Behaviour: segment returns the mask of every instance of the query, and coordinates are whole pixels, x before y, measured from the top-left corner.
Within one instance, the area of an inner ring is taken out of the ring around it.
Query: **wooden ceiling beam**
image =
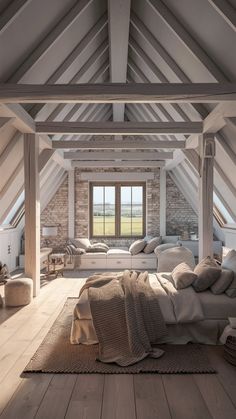
[[[1,12],[0,17],[0,34],[2,34],[8,27],[11,24],[27,5],[32,0],[15,0],[10,2],[9,6],[7,7]]]
[[[144,168],[153,167],[151,168],[158,167],[164,167],[166,162],[162,161],[147,161],[141,160],[143,161],[72,161],[71,164],[72,168],[78,167],[81,168],[117,168],[121,167],[132,168],[140,168],[140,167]]]
[[[227,82],[228,78],[223,72],[200,45],[186,29],[180,21],[176,17],[172,12],[164,3],[162,0],[148,0],[148,2],[152,7],[154,11],[166,24],[170,29],[180,40],[185,46],[204,66],[215,79],[221,83]]]
[[[92,84],[60,84],[52,85],[18,84],[0,84],[0,103],[77,103],[157,103],[215,103],[223,101],[236,101],[236,83],[191,83],[187,84],[181,83],[137,83],[133,84],[117,83],[107,83],[91,85]]]
[[[36,122],[36,132],[42,134],[76,134],[81,135],[85,134],[96,135],[144,135],[189,134],[195,133],[199,134],[202,133],[202,122],[127,122],[93,122],[87,121],[85,122]]]
[[[100,140],[92,141],[85,141],[75,140],[73,141],[52,141],[52,148],[59,149],[92,149],[96,150],[103,149],[122,149],[126,150],[131,149],[131,150],[136,149],[153,149],[151,150],[158,149],[185,149],[185,141],[144,141],[140,142],[140,141],[125,140],[119,141],[121,140],[111,141],[112,140],[104,141],[98,141]]]
[[[109,46],[110,68],[110,82],[115,83],[119,82],[126,83],[128,54],[129,36],[130,12],[131,4],[131,0],[108,0],[108,16],[109,38]],[[113,121],[124,121],[125,103],[113,104]]]
[[[77,160],[82,160],[80,161],[86,160],[90,161],[91,160],[103,160],[101,161],[109,160],[139,160],[137,161],[144,160],[148,161],[157,160],[165,160],[173,158],[173,152],[152,152],[154,151],[148,152],[114,152],[116,151],[107,152],[101,151],[103,152],[64,152],[64,159]]]
[[[43,39],[36,48],[33,49],[30,54],[14,72],[7,80],[8,83],[16,83],[20,81],[25,75],[40,59],[56,42],[73,23],[87,8],[91,4],[93,0],[81,0],[78,2],[76,2],[54,27]]]
[[[217,11],[221,16],[234,31],[236,31],[236,12],[235,8],[231,5],[229,1],[225,0],[208,0],[210,3]]]

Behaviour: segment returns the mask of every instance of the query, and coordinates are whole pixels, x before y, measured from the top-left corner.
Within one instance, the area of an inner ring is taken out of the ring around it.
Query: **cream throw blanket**
[[[167,334],[167,330],[159,304],[157,296],[149,284],[148,272],[141,273],[126,270],[122,273],[104,273],[91,276],[87,281],[80,293],[87,289],[94,326],[99,342],[99,360],[107,363],[114,362],[121,366],[125,366],[133,364],[149,356],[156,358],[160,357],[163,353],[161,349],[153,348],[151,345],[162,341]]]

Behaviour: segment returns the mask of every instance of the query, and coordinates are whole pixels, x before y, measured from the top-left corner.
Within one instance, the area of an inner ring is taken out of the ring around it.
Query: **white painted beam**
[[[185,46],[207,69],[209,73],[213,75],[216,81],[223,82],[229,81],[223,72],[204,50],[200,45],[184,27],[183,25],[172,12],[165,4],[163,0],[147,0],[154,10],[175,34]]]
[[[40,204],[39,181],[38,163],[39,149],[39,139],[37,135],[31,134],[24,134],[24,159],[25,181],[25,275],[33,279],[33,295],[37,296],[40,290]]]
[[[161,169],[160,172],[160,234],[161,236],[165,236],[166,234],[166,171],[163,169]]]
[[[226,118],[230,118],[236,116],[236,102],[229,102],[227,103],[221,103],[216,106],[208,115],[203,122],[203,133],[216,133],[220,130],[225,127],[225,126],[229,120]],[[198,135],[191,135],[186,141],[186,148],[198,148]]]
[[[125,122],[93,122],[87,121],[85,122],[36,122],[36,132],[42,134],[42,133],[53,134],[75,134],[106,135],[160,135],[183,134],[202,133],[202,122]]]
[[[34,133],[35,131],[35,123],[31,116],[24,109],[21,105],[16,103],[11,103],[13,104],[2,104],[1,108],[0,109],[0,115],[2,116],[6,116],[12,118],[12,125],[21,132],[24,133]]]
[[[104,141],[85,141],[75,140],[73,141],[52,141],[52,148],[59,149],[110,149],[116,150],[117,149],[151,149],[181,149],[185,148],[185,141],[141,141],[143,142],[127,140],[123,141],[110,141],[112,140]]]
[[[213,257],[213,183],[214,162],[215,150],[215,144],[214,135],[210,134],[204,134],[199,140],[200,164],[199,191],[199,261],[205,257],[209,256]]]
[[[0,34],[1,34],[8,28],[10,24],[12,24],[17,17],[23,10],[31,0],[15,0],[10,2],[9,6],[2,12],[1,11],[0,20]]]
[[[14,118],[6,117],[0,117],[0,133],[4,131],[7,127],[13,124],[14,120]]]
[[[109,46],[110,68],[110,81],[114,83],[122,82],[126,84],[128,54],[129,34],[130,14],[131,0],[108,0],[108,12],[109,34]],[[125,103],[120,104],[113,104],[113,121],[124,121],[124,117]]]
[[[118,152],[110,151],[112,152],[107,152],[101,151],[103,152],[64,152],[64,159],[77,160],[81,160],[81,161],[85,160],[89,161],[90,160],[103,160],[101,161],[110,160],[147,160],[145,161],[152,160],[164,160],[173,158],[173,152],[152,152],[154,151],[148,152]]]
[[[221,16],[234,31],[236,31],[236,11],[235,7],[232,6],[229,1],[225,0],[208,0],[211,4],[217,11]]]
[[[173,159],[166,162],[165,169],[167,171],[173,170],[176,167],[180,164],[185,160],[185,156],[183,152],[180,150],[175,150],[174,152]]]
[[[72,161],[71,164],[72,168],[78,167],[79,168],[117,168],[121,167],[132,168],[144,168],[153,167],[151,168],[160,167],[164,167],[165,163],[164,161],[133,161],[135,160],[127,161],[117,161],[111,160],[113,161],[109,161],[105,160],[107,161]]]
[[[0,84],[0,103],[125,103],[163,103],[167,102],[174,103],[213,103],[236,100],[236,83],[190,83],[186,84],[182,83],[139,83],[131,84],[117,83],[113,84],[109,83],[101,84],[72,84],[40,85],[30,84]]]
[[[68,171],[68,237],[70,238],[74,238],[75,234],[75,173],[74,169]]]
[[[35,46],[33,50],[29,55],[12,75],[8,78],[7,83],[16,83],[20,81],[26,74],[56,42],[60,38],[61,38],[65,31],[68,30],[75,21],[87,8],[91,4],[93,0],[81,0],[75,3],[67,13],[42,40],[36,48]]]

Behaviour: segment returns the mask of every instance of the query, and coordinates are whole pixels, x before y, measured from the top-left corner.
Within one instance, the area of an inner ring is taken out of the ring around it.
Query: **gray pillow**
[[[222,269],[219,279],[211,286],[211,289],[212,293],[216,295],[224,293],[229,287],[231,284],[234,278],[234,274],[233,271],[226,269]]]
[[[227,290],[225,292],[228,297],[235,298],[236,296],[236,275],[234,272],[234,278]]]
[[[174,285],[177,290],[189,287],[197,278],[197,276],[192,270],[188,264],[184,262],[181,263],[175,267],[171,274]]]
[[[87,250],[87,248],[91,247],[91,244],[89,239],[87,238],[77,238],[75,239],[70,239],[70,241],[75,247],[80,248]]]
[[[158,258],[158,265],[157,272],[172,272],[174,268],[178,265],[183,262],[187,263],[190,267],[193,270],[195,266],[195,262],[194,257],[191,251],[185,247],[179,246],[180,247],[175,247],[167,249],[159,253]]]
[[[236,252],[233,248],[224,258],[222,262],[222,268],[232,270],[235,274],[236,272]]]
[[[192,285],[196,292],[201,292],[206,290],[212,286],[219,278],[221,274],[221,269],[219,265],[210,257],[209,256],[205,258],[195,267],[194,271],[197,275],[197,279],[194,281]]]
[[[147,242],[147,243],[143,250],[144,253],[149,254],[153,252],[154,252],[155,248],[159,245],[161,244],[161,237],[155,237],[151,239]]]
[[[129,249],[129,250],[131,254],[131,255],[135,255],[143,251],[143,250],[146,245],[146,240],[144,239],[139,239],[141,240],[136,240],[136,241],[132,243]]]
[[[180,247],[179,246],[178,244],[168,243],[164,243],[166,244],[161,244],[157,246],[154,250],[154,253],[158,256],[161,252],[166,250],[169,249],[176,247]]]

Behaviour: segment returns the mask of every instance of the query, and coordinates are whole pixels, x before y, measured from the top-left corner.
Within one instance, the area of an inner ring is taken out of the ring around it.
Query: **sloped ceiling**
[[[106,0],[26,0],[16,1],[0,0],[0,83],[100,83],[118,80],[112,80],[114,61],[111,51],[115,44],[113,39],[115,31],[110,7],[113,0],[109,0],[109,8]],[[123,48],[125,54],[120,60],[120,66],[126,64],[127,83],[142,82],[158,83],[167,82],[217,82],[236,81],[236,0],[132,0],[130,9],[129,26],[126,21],[127,11],[122,10],[122,1],[117,1],[120,6],[120,17],[118,6],[117,20],[124,21],[124,29],[130,27],[127,33],[128,49]],[[236,184],[235,167],[236,159],[235,124],[229,121],[226,126],[216,135],[216,157],[214,187],[215,204],[228,223],[236,223]],[[23,190],[23,136],[10,124],[0,129],[0,223],[4,221],[6,215],[16,202]],[[37,121],[86,121],[113,120],[116,111],[108,104],[36,104],[24,106],[25,110]],[[205,118],[215,105],[167,104],[130,104],[124,106],[123,119],[133,121],[199,121]],[[181,188],[193,208],[197,211],[197,190],[198,174],[194,165],[194,159],[179,151],[170,167],[172,177]],[[42,208],[46,205],[55,190],[63,180],[69,163],[63,159],[63,153],[57,150],[41,169],[40,178],[41,186]],[[56,135],[53,139],[76,139],[76,136],[66,136]],[[48,146],[41,138],[41,152]],[[161,136],[157,139],[173,139],[173,136]],[[89,141],[90,136],[80,136]],[[121,37],[125,43],[125,33]],[[154,142],[157,136],[152,138]]]

